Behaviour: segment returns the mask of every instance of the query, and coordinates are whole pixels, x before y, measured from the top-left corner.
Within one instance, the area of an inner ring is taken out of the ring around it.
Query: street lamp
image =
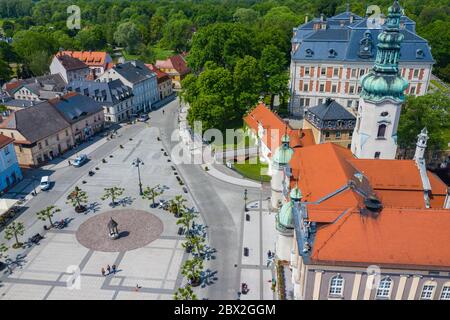
[[[136,167],[137,167],[138,171],[139,185],[139,193],[141,196],[143,195],[141,179],[140,172],[140,166],[144,164],[142,160],[138,158],[137,158],[133,161],[132,165]]]
[[[248,200],[247,195],[248,190],[246,188],[244,191],[244,210],[245,212],[249,211],[247,209],[246,203],[247,205],[247,198]]]

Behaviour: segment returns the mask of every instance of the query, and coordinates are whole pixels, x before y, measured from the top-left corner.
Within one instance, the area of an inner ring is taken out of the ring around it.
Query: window
[[[4,151],[5,155],[9,155],[10,151],[9,149],[9,145],[7,145],[4,149]]]
[[[48,146],[49,144],[47,138],[45,141],[45,145]]]
[[[59,135],[58,133],[56,136],[56,140],[59,141],[60,140]]]
[[[349,133],[349,137],[352,137],[353,135],[353,131],[350,131]]]
[[[347,108],[351,108],[352,106],[352,100],[347,100]]]
[[[376,153],[375,151],[374,158],[375,159],[379,159],[381,154],[381,153],[377,151]]]
[[[355,90],[355,86],[354,85],[350,85],[352,86],[349,86],[349,92],[350,94],[354,94]]]
[[[41,142],[38,142],[38,148],[41,149],[42,149],[42,145]]]
[[[326,69],[327,68],[323,67],[321,69],[321,76],[325,76],[326,74]]]
[[[324,92],[325,90],[325,83],[324,85],[323,83],[319,85],[319,92]]]
[[[338,77],[339,73],[339,69],[338,68],[334,68],[333,71],[333,75],[334,77]]]
[[[450,300],[450,283],[447,282],[443,287],[442,290],[440,297],[440,300]]]
[[[376,297],[384,299],[383,298],[387,299],[390,298],[390,294],[392,286],[392,282],[391,278],[387,277],[384,277],[380,282],[376,293]]]
[[[410,94],[414,95],[416,92],[416,87],[415,86],[411,86],[410,90]]]
[[[341,137],[341,132],[340,131],[336,131],[336,139],[340,139]]]
[[[304,84],[303,89],[303,91],[307,92],[308,90],[309,92],[309,85],[308,84]]]
[[[69,134],[68,130],[65,130],[66,137],[70,135]]]
[[[305,75],[310,75],[310,67],[305,67]]]
[[[380,124],[382,125],[379,125],[378,129],[377,138],[382,138],[380,139],[385,138],[386,126],[385,124]]]
[[[332,90],[331,91],[332,93],[336,93],[337,91],[337,85],[333,84],[335,85],[332,85]]]
[[[413,73],[413,77],[416,78],[418,78],[419,74],[420,69],[419,71],[419,69],[414,69]]]
[[[325,132],[325,137],[328,138],[330,137],[330,132],[328,131]]]
[[[363,76],[365,73],[365,69],[360,69],[359,76]]]
[[[434,296],[434,292],[436,287],[435,283],[430,281],[427,281],[423,286],[420,298],[422,300],[432,300]]]
[[[351,78],[356,78],[356,72],[357,70],[356,69],[352,69],[351,72]]]
[[[329,293],[330,296],[342,296],[343,293],[344,281],[343,277],[339,275],[332,277],[330,282]]]
[[[382,112],[380,115],[383,117],[384,117],[388,116],[388,112],[386,111]]]

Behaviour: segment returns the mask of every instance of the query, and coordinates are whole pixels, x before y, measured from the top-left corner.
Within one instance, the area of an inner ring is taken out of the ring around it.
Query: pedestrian
[[[112,267],[112,271],[115,275],[116,271],[116,267],[115,263]]]
[[[162,114],[164,115],[165,114],[165,110],[162,110]]]
[[[108,276],[111,272],[111,269],[110,265],[107,265]]]
[[[72,161],[68,160],[68,165],[71,166],[71,162]]]
[[[139,291],[140,287],[141,288],[137,283],[135,289],[136,292]]]
[[[269,260],[272,256],[272,252],[269,250],[267,253],[268,258]]]
[[[105,276],[105,270],[102,266],[101,270],[102,276]]]

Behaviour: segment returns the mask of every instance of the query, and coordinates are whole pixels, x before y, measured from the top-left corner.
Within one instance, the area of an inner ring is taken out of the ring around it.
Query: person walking
[[[105,276],[105,270],[102,266],[101,270],[102,276]]]
[[[112,271],[114,275],[116,272],[116,266],[115,263],[112,267]]]
[[[164,115],[165,114],[165,110],[162,110],[162,114]]]
[[[71,162],[72,161],[68,160],[68,165],[71,166]]]
[[[109,264],[107,266],[108,276],[111,272],[111,268]]]

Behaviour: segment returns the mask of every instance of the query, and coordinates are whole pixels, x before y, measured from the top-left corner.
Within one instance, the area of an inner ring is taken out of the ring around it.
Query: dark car
[[[74,167],[79,167],[83,165],[83,164],[87,162],[88,159],[86,155],[83,154],[83,155],[78,156],[74,161],[73,163]]]

